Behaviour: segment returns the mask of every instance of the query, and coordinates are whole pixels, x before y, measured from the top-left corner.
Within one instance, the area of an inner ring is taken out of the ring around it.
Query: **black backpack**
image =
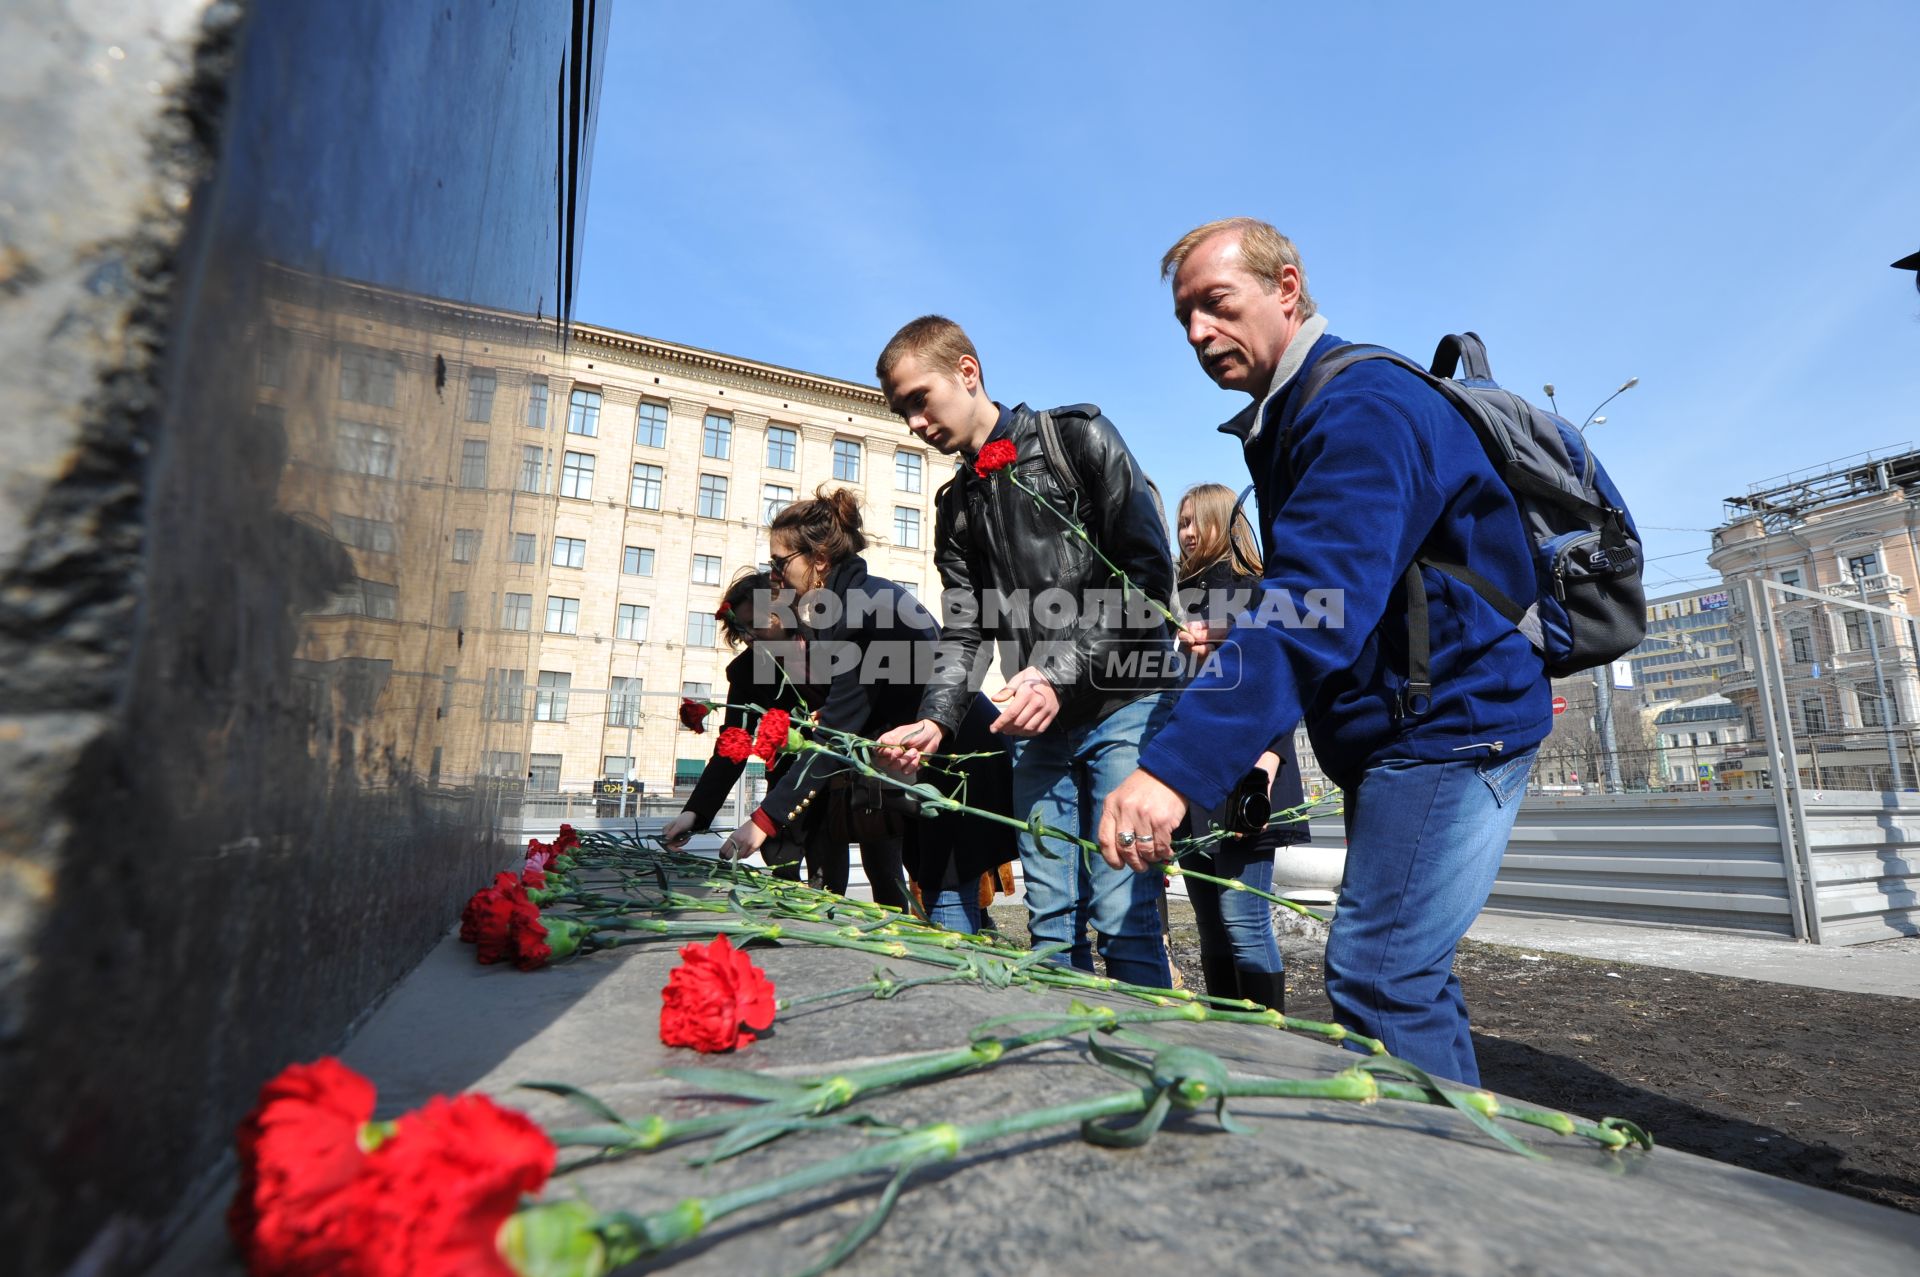
[[[1512,599],[1469,565],[1435,558],[1422,548],[1403,576],[1407,597],[1409,668],[1402,712],[1418,715],[1426,710],[1431,694],[1428,598],[1419,567],[1428,566],[1468,586],[1525,635],[1541,655],[1547,673],[1555,679],[1612,662],[1642,643],[1646,632],[1642,545],[1624,500],[1575,427],[1556,414],[1540,409],[1494,383],[1482,340],[1472,332],[1442,338],[1429,370],[1382,346],[1339,345],[1314,364],[1290,402],[1279,446],[1291,482],[1290,444],[1294,420],[1336,375],[1357,363],[1381,358],[1415,373],[1446,398],[1472,428],[1498,475],[1514,496],[1532,545],[1538,595],[1526,603]]]

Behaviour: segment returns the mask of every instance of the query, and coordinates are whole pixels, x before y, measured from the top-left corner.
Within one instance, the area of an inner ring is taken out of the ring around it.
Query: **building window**
[[[681,696],[686,699],[705,700],[711,698],[712,684],[704,682],[683,682]]]
[[[459,483],[460,488],[470,489],[485,488],[487,480],[487,441],[482,439],[468,439],[463,441]]]
[[[1848,610],[1842,619],[1849,651],[1867,651],[1869,644],[1867,618],[1871,618],[1871,640],[1880,646],[1887,642],[1884,620],[1877,615]]]
[[[543,449],[538,446],[522,446],[522,459],[517,486],[520,491],[538,494],[543,490],[542,476],[543,472]]]
[[[604,755],[602,776],[618,780],[624,780],[632,776],[634,759],[630,756]]]
[[[545,377],[529,380],[529,392],[525,423],[527,427],[538,430],[544,430],[547,420],[549,397],[549,385]]]
[[[446,623],[449,628],[460,629],[465,628],[467,608],[467,591],[449,591]]]
[[[697,512],[700,517],[722,519],[726,518],[727,478],[702,474],[700,478]]]
[[[1879,574],[1881,570],[1877,551],[1871,551],[1864,554],[1847,557],[1846,562],[1850,579],[1856,580]]]
[[[717,629],[717,618],[709,611],[699,609],[689,610],[686,632],[686,643],[688,647],[712,647],[716,645]]]
[[[622,571],[625,575],[652,576],[654,571],[654,559],[655,553],[652,548],[629,546],[624,548]]]
[[[472,563],[478,557],[482,538],[482,531],[478,529],[456,528],[453,537],[452,560],[459,563]]]
[[[391,522],[335,513],[333,517],[334,536],[345,545],[378,553],[393,553],[396,547],[396,530]]]
[[[893,526],[893,538],[897,546],[905,548],[916,548],[920,547],[921,513],[917,508],[897,506],[894,511]]]
[[[560,495],[585,500],[591,499],[595,460],[592,454],[567,451],[563,457],[563,468]]]
[[[442,690],[438,716],[443,717],[452,710],[457,682],[457,666],[445,665],[442,671]]]
[[[1820,697],[1808,697],[1801,701],[1802,717],[1806,732],[1823,732],[1827,730],[1827,719],[1824,699]]]
[[[579,599],[549,595],[545,628],[547,633],[566,634],[578,634]]]
[[[717,585],[721,583],[722,562],[720,556],[703,554],[694,554],[692,566],[692,579],[694,584],[707,585]]]
[[[632,604],[619,604],[617,610],[615,638],[645,642],[647,637],[650,610],[647,606]]]
[[[284,383],[289,345],[288,335],[284,330],[272,329],[263,339],[260,346],[257,373],[258,385],[280,388]]]
[[[637,446],[665,448],[668,411],[665,406],[656,403],[642,402],[637,410],[635,442]]]
[[[853,483],[860,482],[861,447],[857,441],[836,439],[833,444],[832,476],[835,480]]]
[[[1899,721],[1897,707],[1882,699],[1874,685],[1862,685],[1856,689],[1860,712],[1861,726],[1866,727],[1883,727]]]
[[[336,456],[339,467],[347,472],[391,478],[396,475],[397,453],[392,432],[386,428],[358,422],[341,421],[337,423]]]
[[[923,490],[923,471],[922,458],[919,454],[911,452],[895,452],[895,462],[894,481],[896,489],[906,492],[919,493]]]
[[[483,697],[482,718],[491,721],[519,722],[523,714],[525,685],[523,669],[494,669],[488,671]]]
[[[520,776],[520,753],[511,751],[487,751],[485,767],[489,776],[509,778],[517,780]]]
[[[534,720],[541,722],[563,722],[567,719],[571,680],[571,673],[541,670],[539,674],[535,697]]]
[[[661,508],[664,469],[657,465],[641,463],[633,465],[630,492],[630,505],[639,508],[657,510]]]
[[[1779,580],[1781,584],[1794,587],[1803,588],[1802,571],[1798,568],[1788,568],[1781,571],[1779,575]]]
[[[1792,661],[1800,663],[1807,663],[1813,661],[1812,648],[1812,634],[1810,628],[1802,626],[1788,628]]]
[[[897,579],[894,583],[915,597],[916,601],[920,586],[919,581],[912,581],[904,579]]]
[[[503,596],[501,628],[512,631],[529,631],[531,618],[531,593],[507,593]]]
[[[591,437],[597,437],[602,396],[598,393],[590,390],[577,389],[571,392],[567,429],[567,433]]]
[[[555,536],[553,543],[552,565],[556,567],[575,568],[584,568],[586,541],[582,538],[563,537]]]
[[[610,726],[639,727],[642,680],[635,677],[616,677],[611,678],[608,717],[608,722]]]
[[[469,371],[466,419],[472,422],[490,422],[497,383],[496,375],[492,370],[476,370]]]
[[[767,435],[767,465],[768,469],[796,470],[797,444],[797,431],[789,427],[770,426]]]
[[[702,454],[706,457],[725,460],[730,458],[732,423],[730,418],[710,413],[705,416],[702,444]]]
[[[512,546],[509,561],[520,564],[533,564],[537,562],[537,533],[514,533],[512,537]]]
[[[794,493],[791,487],[767,483],[763,488],[763,524],[770,525],[778,514],[792,503]]]
[[[346,401],[393,408],[396,402],[397,360],[391,354],[360,347],[347,347],[342,350],[339,387],[339,398]]]
[[[395,585],[363,579],[356,580],[336,591],[320,606],[319,613],[325,615],[361,615],[378,619],[397,619],[397,591]]]
[[[558,793],[563,756],[555,754],[531,754],[529,763],[528,789],[532,792]]]

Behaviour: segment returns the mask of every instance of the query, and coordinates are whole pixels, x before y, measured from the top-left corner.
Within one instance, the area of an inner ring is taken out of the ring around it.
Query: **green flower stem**
[[[1288,909],[1298,914],[1324,923],[1330,921],[1326,916],[1298,902],[1249,885],[1238,879],[1227,879],[1189,868],[1174,862],[1162,862],[1155,864],[1160,872],[1169,877],[1181,877],[1211,884],[1222,889],[1244,892]]]
[[[1147,1087],[1037,1110],[971,1126],[936,1123],[874,1144],[852,1153],[755,1184],[705,1198],[688,1198],[667,1210],[639,1216],[624,1213],[607,1217],[609,1252],[616,1264],[663,1252],[693,1240],[712,1222],[776,1198],[825,1186],[839,1180],[879,1172],[922,1167],[950,1161],[972,1145],[1030,1131],[1144,1111],[1158,1094],[1157,1088]]]
[[[776,999],[776,1010],[782,1012],[845,997],[863,994],[880,999],[890,998],[909,988],[970,978],[972,973],[963,969],[956,969],[939,975],[900,980],[881,978],[847,988],[809,995],[793,999]]]
[[[1034,489],[1020,480],[1012,469],[1002,471],[1009,480],[1038,504],[1058,517],[1117,578],[1125,589],[1130,590],[1155,608],[1170,624],[1176,634],[1185,628],[1185,622],[1177,616],[1164,604],[1148,595],[1133,582],[1127,573],[1111,560],[1100,548],[1077,518],[1054,505]]]

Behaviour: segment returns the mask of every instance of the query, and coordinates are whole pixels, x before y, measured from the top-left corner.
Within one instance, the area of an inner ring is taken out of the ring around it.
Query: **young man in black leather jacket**
[[[1141,749],[1169,715],[1179,672],[1167,627],[1142,596],[1165,601],[1172,594],[1172,561],[1163,517],[1149,482],[1111,422],[1089,404],[1050,410],[1000,406],[987,395],[978,353],[957,323],[928,315],[901,328],[880,356],[877,372],[889,403],[917,437],[963,463],[936,498],[935,555],[944,588],[942,640],[917,721],[884,734],[887,756],[905,771],[950,741],[986,671],[985,640],[999,642],[1002,670],[1013,670],[992,729],[1013,738],[1015,813],[1090,839],[1107,793],[1135,768]],[[1057,840],[1043,851],[1024,833],[1020,843],[1033,944],[1065,942],[1072,965],[1091,971],[1090,921],[1109,976],[1136,985],[1167,988],[1171,979],[1158,921],[1156,876],[1132,876]],[[981,450],[1000,442],[1014,449],[1009,475],[977,472]],[[1129,592],[1062,515],[1069,513],[1132,584]]]

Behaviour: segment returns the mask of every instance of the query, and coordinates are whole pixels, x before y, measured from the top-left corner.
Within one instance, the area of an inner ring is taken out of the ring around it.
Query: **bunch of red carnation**
[[[1011,464],[1017,459],[1018,451],[1017,447],[1012,441],[1003,439],[987,443],[977,455],[973,467],[976,474],[983,478]]]
[[[510,959],[519,970],[530,971],[548,963],[555,955],[547,926],[537,906],[529,899],[527,885],[512,873],[500,871],[492,884],[473,894],[463,911],[460,940],[475,944],[478,961],[484,965]],[[577,940],[568,951],[578,947]]]
[[[770,709],[761,716],[751,751],[769,765],[773,763],[777,755],[787,747],[791,726],[791,717],[788,711],[780,709]]]
[[[580,846],[579,834],[570,824],[563,823],[558,834],[551,844],[530,838],[528,844],[528,851],[524,867],[526,871],[554,872],[563,871],[572,865],[570,861],[565,865],[557,863],[569,855]]]
[[[523,1115],[475,1094],[436,1098],[390,1122],[374,1122],[375,1089],[367,1079],[330,1057],[307,1064],[293,1064],[263,1086],[258,1102],[236,1131],[241,1179],[227,1216],[230,1233],[249,1273],[257,1277],[516,1277],[517,1270],[501,1254],[498,1237],[524,1195],[538,1192],[553,1171],[556,1149],[542,1130]]]
[[[726,935],[721,935],[707,945],[689,944],[680,948],[681,964],[672,970],[664,990],[659,1034],[664,1045],[691,1047],[704,1053],[726,1051],[755,1041],[755,1030],[765,1030],[772,1024],[776,1011],[774,984],[746,953],[733,949]]]

